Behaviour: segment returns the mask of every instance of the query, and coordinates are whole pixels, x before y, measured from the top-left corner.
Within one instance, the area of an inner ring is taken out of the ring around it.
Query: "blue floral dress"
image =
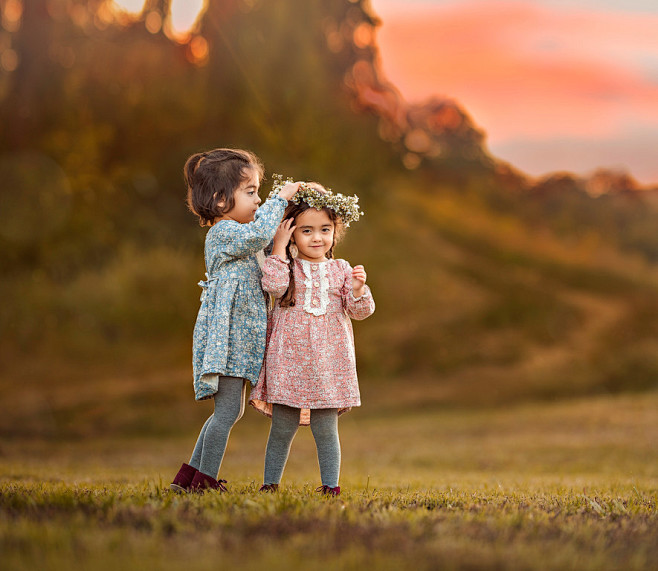
[[[193,364],[195,399],[200,400],[210,398],[218,391],[218,375],[245,378],[255,385],[258,380],[265,350],[267,321],[266,308],[266,298],[261,286],[262,272],[256,255],[270,243],[282,218],[287,203],[285,199],[275,196],[266,201],[257,211],[253,223],[243,224],[230,220],[220,220],[209,229],[205,242],[206,281],[198,282],[202,288],[201,303],[193,333]]]

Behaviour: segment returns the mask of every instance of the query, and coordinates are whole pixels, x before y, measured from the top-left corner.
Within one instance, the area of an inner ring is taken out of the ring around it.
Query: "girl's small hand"
[[[353,268],[352,273],[352,283],[353,293],[354,297],[361,297],[365,292],[365,285],[367,276],[364,268],[362,265],[358,265]]]
[[[276,255],[282,258],[286,259],[286,248],[296,227],[293,223],[295,219],[289,218],[280,223],[273,238],[273,242],[272,255]]]
[[[296,182],[292,183],[288,182],[284,186],[279,192],[279,196],[289,201],[296,193],[299,190],[301,182]]]

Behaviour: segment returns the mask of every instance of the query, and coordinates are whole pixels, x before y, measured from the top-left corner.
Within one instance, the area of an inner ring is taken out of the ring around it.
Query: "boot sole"
[[[177,493],[183,494],[188,492],[188,490],[181,486],[177,484],[172,483],[169,487],[170,489],[171,490]]]

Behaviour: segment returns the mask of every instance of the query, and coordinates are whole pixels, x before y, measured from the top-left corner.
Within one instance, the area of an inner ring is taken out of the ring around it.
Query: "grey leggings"
[[[291,445],[299,425],[300,409],[277,404],[273,404],[272,422],[266,450],[264,478],[264,484],[279,484],[289,455]],[[310,419],[311,429],[315,440],[322,484],[332,487],[337,487],[339,478],[341,457],[340,443],[337,426],[338,409],[312,409]]]
[[[244,412],[245,405],[246,383],[244,379],[233,377],[219,377],[218,390],[214,397],[215,406],[214,412],[203,425],[190,460],[189,464],[203,473],[216,479],[222,462],[230,432],[235,423],[241,418]]]

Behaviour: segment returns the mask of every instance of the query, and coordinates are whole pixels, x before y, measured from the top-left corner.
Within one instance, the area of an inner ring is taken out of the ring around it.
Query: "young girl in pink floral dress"
[[[251,393],[250,404],[273,419],[266,450],[263,491],[276,491],[288,458],[291,444],[299,425],[310,425],[316,444],[322,484],[317,490],[330,495],[339,495],[340,445],[337,427],[337,416],[361,404],[356,369],[353,333],[350,319],[364,319],[373,313],[375,307],[363,266],[352,267],[345,260],[332,258],[337,236],[350,222],[359,219],[358,198],[334,194],[314,183],[305,184],[289,204],[274,238],[272,253],[264,262],[262,284],[264,290],[273,296],[275,301],[268,325],[269,336],[264,365],[258,383]],[[274,195],[281,185],[275,186]]]

